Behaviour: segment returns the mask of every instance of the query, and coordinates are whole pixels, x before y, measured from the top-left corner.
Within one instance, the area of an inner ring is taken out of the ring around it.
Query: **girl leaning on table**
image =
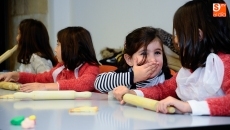
[[[19,91],[30,92],[36,90],[65,90],[86,91],[94,91],[94,81],[99,72],[99,64],[96,58],[91,36],[89,31],[82,27],[68,27],[59,31],[57,35],[57,45],[55,49],[56,55],[59,63],[53,68],[50,71],[38,74],[27,73],[23,72],[11,72],[0,75],[0,80],[5,81],[13,81],[17,82],[22,83]]]
[[[170,79],[161,84],[156,85],[148,88],[142,88],[135,90],[130,90],[124,86],[120,86],[114,89],[113,92],[115,98],[124,103],[122,99],[124,94],[129,93],[157,100],[160,100],[155,110],[158,112],[167,113],[167,106],[173,106],[183,113],[191,113],[194,115],[230,116],[230,69],[230,20],[228,8],[226,6],[226,17],[213,17],[213,3],[225,4],[224,0],[194,0],[188,2],[179,8],[174,15],[173,26],[175,38],[174,39],[178,45],[180,50],[180,59],[183,67],[179,70],[179,72]]]
[[[118,65],[118,69],[112,72],[104,73],[98,75],[95,81],[94,85],[97,90],[101,92],[107,92],[111,91],[118,86],[123,85],[130,89],[142,88],[152,86],[165,81],[165,79],[168,79],[172,77],[170,70],[168,66],[166,56],[163,47],[163,43],[159,35],[158,29],[151,27],[142,27],[134,30],[126,36],[124,48],[123,52],[118,59],[120,58]]]

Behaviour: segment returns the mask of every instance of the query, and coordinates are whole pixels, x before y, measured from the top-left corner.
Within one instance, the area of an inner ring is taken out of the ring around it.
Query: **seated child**
[[[226,7],[226,17],[213,17],[213,3],[226,3],[222,0],[193,0],[187,2],[176,11],[174,16],[173,25],[174,43],[180,48],[180,59],[182,66],[178,73],[168,80],[163,83],[146,88],[139,88],[136,90],[130,90],[125,86],[119,86],[113,90],[113,94],[117,100],[121,101],[123,105],[123,95],[127,93],[133,94],[144,97],[159,100],[156,106],[156,112],[167,113],[167,107],[172,106],[182,113],[190,113],[194,115],[229,116],[230,116],[230,79],[230,46],[230,18],[227,4]]]
[[[21,72],[11,72],[5,73],[0,75],[0,80],[7,81],[16,81],[22,84],[19,91],[26,92],[30,92],[36,90],[74,90],[79,92],[84,91],[94,91],[94,82],[99,72],[99,64],[96,58],[94,49],[90,33],[85,28],[81,27],[68,27],[59,31],[57,35],[57,46],[55,50],[57,57],[59,63],[53,68],[47,72],[36,74]]]
[[[169,69],[163,47],[163,44],[159,36],[158,30],[152,27],[142,27],[134,30],[126,36],[126,39],[123,52],[120,57],[118,64],[118,69],[115,71],[106,73],[102,73],[98,75],[94,83],[95,89],[101,92],[107,92],[111,91],[118,86],[124,85],[128,87],[126,88],[133,89],[147,87],[161,83],[166,79],[168,79],[172,76]]]
[[[55,57],[52,49],[49,42],[49,37],[48,32],[44,24],[40,21],[33,19],[25,19],[20,22],[18,29],[18,34],[16,38],[17,43],[18,41],[18,46],[17,50],[18,50],[17,60],[20,65],[18,69],[18,71],[22,72],[39,73],[46,72],[44,71],[49,71],[51,68],[57,64],[57,61]]]

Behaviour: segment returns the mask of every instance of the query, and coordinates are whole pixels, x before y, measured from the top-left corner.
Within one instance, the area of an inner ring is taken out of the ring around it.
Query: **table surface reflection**
[[[38,101],[28,100],[25,101],[4,99],[4,100],[0,99],[0,130],[22,130],[21,126],[14,126],[9,123],[11,119],[16,116],[23,116],[27,117],[31,115],[36,115],[36,125],[34,130],[70,130],[74,129],[91,130],[100,130],[107,129],[112,130],[116,130],[151,129],[163,129],[192,128],[204,126],[208,127],[213,126],[226,126],[230,128],[230,117],[223,117],[201,116],[196,116],[176,114],[164,114],[158,113],[133,106],[128,104],[124,105],[120,105],[119,102],[108,96],[107,94],[93,93],[92,97],[87,99],[63,100],[42,100]],[[84,112],[86,113],[68,113],[70,108],[78,107],[79,106],[98,106],[99,111],[95,113]],[[16,91],[11,91],[0,89],[0,95],[11,94]]]

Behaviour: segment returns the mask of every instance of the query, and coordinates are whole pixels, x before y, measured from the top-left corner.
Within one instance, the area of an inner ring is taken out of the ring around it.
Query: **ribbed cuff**
[[[133,90],[136,94],[137,96],[144,97],[144,95],[142,91],[140,90]]]
[[[192,115],[210,115],[210,111],[208,105],[209,104],[205,101],[201,101],[191,100],[186,102],[190,103],[189,104],[192,110]]]

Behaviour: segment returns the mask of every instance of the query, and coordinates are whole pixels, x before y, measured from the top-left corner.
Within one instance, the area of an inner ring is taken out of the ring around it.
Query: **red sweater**
[[[59,90],[74,90],[79,92],[84,91],[94,91],[94,82],[96,78],[96,77],[99,73],[99,68],[98,66],[94,66],[87,63],[84,63],[79,69],[78,74],[78,78],[75,77],[74,72],[75,71],[70,71],[67,69],[66,68],[61,71],[57,76],[57,78],[56,80],[59,85]],[[22,72],[20,74],[18,82],[23,83],[39,82],[42,83],[53,83],[54,81],[52,75],[53,71],[60,67],[61,66],[63,66],[63,64],[59,63],[56,67],[52,68],[49,72],[46,72],[38,74],[34,74]]]
[[[211,115],[220,116],[229,116],[230,114],[230,54],[218,54],[218,55],[223,62],[224,66],[224,73],[223,82],[221,86],[222,89],[225,95],[221,97],[210,98],[205,101],[207,101],[210,112]],[[176,77],[178,75],[174,75],[171,79],[165,81],[164,83],[156,85],[157,86],[147,88],[143,88],[137,89],[142,91],[145,97],[157,100],[161,100],[169,96],[171,96],[177,98],[176,89],[177,88]]]

